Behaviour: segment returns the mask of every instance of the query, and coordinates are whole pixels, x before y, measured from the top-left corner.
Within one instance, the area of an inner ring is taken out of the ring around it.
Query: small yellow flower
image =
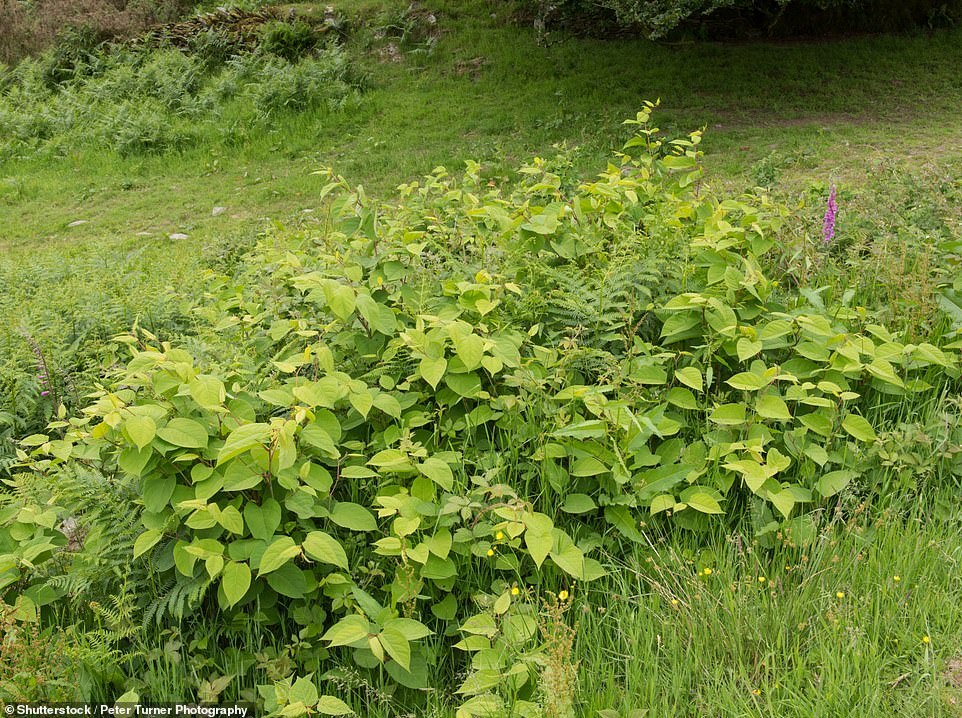
[[[494,552],[495,553],[493,549],[489,549],[487,552],[487,556],[490,557],[494,556]]]
[[[498,531],[495,537],[497,541],[503,540],[504,536],[503,532]]]
[[[761,694],[761,690],[759,689],[754,689],[752,692],[752,694],[756,696],[760,696]]]
[[[671,605],[674,606],[675,606],[679,605],[679,601],[676,599],[672,599],[671,601]]]
[[[758,578],[758,582],[761,583],[765,583],[767,579],[766,578],[765,576],[759,576]]]
[[[511,590],[511,595],[513,596],[517,596],[520,594],[520,590],[517,586],[513,586]]]
[[[705,568],[704,568],[703,572],[705,576],[711,575],[713,571],[711,568],[707,567]]]
[[[567,590],[561,590],[558,595],[558,599],[561,601],[565,601],[569,598],[569,594]]]
[[[926,636],[923,636],[922,641],[925,644],[929,644],[930,642],[930,638],[927,634]]]
[[[894,577],[893,575],[893,581],[897,583],[900,582],[901,579],[899,575],[895,575]]]
[[[845,593],[841,591],[837,591],[836,596],[838,599],[842,599],[845,597]]]

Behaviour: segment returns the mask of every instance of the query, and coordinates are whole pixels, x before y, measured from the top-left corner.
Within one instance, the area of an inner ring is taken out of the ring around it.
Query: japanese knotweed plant
[[[231,616],[255,611],[276,623],[294,621],[301,669],[314,672],[343,661],[384,672],[404,687],[424,688],[430,665],[470,655],[461,714],[525,714],[538,705],[536,595],[603,574],[591,550],[622,541],[643,541],[642,522],[656,518],[694,529],[749,508],[760,537],[784,528],[803,541],[819,507],[878,465],[876,428],[890,421],[891,398],[938,397],[959,391],[959,344],[905,344],[883,327],[865,323],[860,308],[829,312],[782,293],[764,263],[788,211],[763,195],[721,199],[702,181],[698,135],[665,143],[650,125],[650,104],[630,123],[637,132],[595,181],[581,183],[543,159],[521,169],[522,181],[502,188],[484,181],[475,162],[458,178],[439,168],[422,181],[402,186],[395,206],[380,206],[336,177],[323,189],[327,212],[316,230],[263,240],[236,276],[210,275],[207,303],[196,311],[217,335],[195,351],[160,342],[143,330],[118,339],[130,352],[130,362],[96,393],[89,408],[24,441],[21,460],[52,476],[74,461],[139,484],[143,529],[131,549],[181,599],[173,613],[204,600]],[[281,682],[264,693],[278,711],[342,709],[300,682]],[[36,507],[15,505],[4,515],[47,556],[55,549],[53,516],[38,522]],[[30,581],[32,562],[12,549],[0,584],[20,589]],[[558,277],[574,310],[559,311]]]

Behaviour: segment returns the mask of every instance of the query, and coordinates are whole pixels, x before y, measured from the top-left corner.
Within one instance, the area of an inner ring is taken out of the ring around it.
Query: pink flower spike
[[[833,183],[830,190],[830,194],[827,203],[827,207],[823,222],[823,238],[824,244],[828,245],[834,237],[837,210],[836,195],[836,188]]]

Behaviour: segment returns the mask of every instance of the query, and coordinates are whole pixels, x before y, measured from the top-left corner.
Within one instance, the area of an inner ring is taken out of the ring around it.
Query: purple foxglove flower
[[[836,197],[836,188],[834,184],[831,187],[830,194],[827,203],[827,208],[824,216],[823,225],[823,238],[824,244],[828,245],[834,237],[837,210]]]

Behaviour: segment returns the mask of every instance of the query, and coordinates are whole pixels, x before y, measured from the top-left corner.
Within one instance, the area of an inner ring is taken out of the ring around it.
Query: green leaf
[[[419,372],[422,378],[435,390],[438,384],[443,377],[447,368],[447,361],[443,358],[432,359],[427,357],[421,360],[419,367]]]
[[[758,397],[755,403],[755,411],[764,418],[776,420],[789,421],[792,417],[786,403],[778,396],[770,394]]]
[[[226,564],[221,575],[221,585],[227,600],[228,606],[232,607],[238,603],[248,591],[251,583],[251,572],[247,563],[230,561]]]
[[[630,540],[639,543],[644,543],[645,539],[638,529],[638,522],[629,507],[615,504],[612,504],[605,507],[604,512],[605,519],[613,526],[624,536]]]
[[[267,582],[270,587],[279,594],[290,598],[299,599],[304,597],[307,593],[308,585],[304,572],[292,563],[286,563],[277,570],[267,575]]]
[[[736,346],[736,350],[739,361],[743,362],[759,353],[763,348],[762,342],[748,340],[750,339],[743,337],[738,340]]]
[[[324,285],[323,289],[327,303],[331,310],[339,319],[345,320],[354,312],[356,300],[355,292],[351,287],[339,283],[335,281],[330,281]]]
[[[135,559],[147,552],[157,544],[164,534],[161,531],[150,529],[139,535],[135,541],[133,547],[133,556]]]
[[[655,515],[659,513],[673,509],[677,502],[673,495],[666,494],[662,494],[657,496],[651,501],[650,508],[651,515]]]
[[[166,442],[178,447],[189,448],[206,448],[209,438],[206,428],[198,422],[188,419],[179,417],[170,420],[166,426],[157,431],[157,436]]]
[[[133,415],[125,422],[124,427],[130,440],[141,450],[150,444],[156,434],[156,425],[154,421],[151,417],[147,416]]]
[[[244,506],[244,518],[251,535],[256,539],[266,541],[271,538],[279,525],[281,520],[281,508],[278,502],[272,498],[266,498],[260,506],[250,502]]]
[[[817,481],[815,487],[819,494],[825,498],[833,496],[837,494],[845,488],[858,473],[848,470],[837,470],[822,475]]]
[[[866,442],[871,442],[877,439],[876,433],[870,423],[864,418],[855,414],[848,414],[842,422],[842,427],[851,435],[858,440]]]
[[[481,337],[472,333],[465,335],[456,335],[453,337],[456,353],[463,363],[466,369],[470,371],[480,366],[484,353],[484,343]]]
[[[290,703],[300,703],[306,706],[314,706],[318,700],[319,697],[317,688],[312,681],[306,677],[299,677],[294,682],[290,690],[288,699]]]
[[[205,408],[209,408],[221,406],[226,398],[226,393],[224,385],[218,377],[207,375],[199,375],[188,386],[189,393],[199,405]]]
[[[330,518],[336,525],[355,531],[369,532],[377,530],[377,522],[372,513],[359,504],[348,502],[338,502],[331,513]]]
[[[224,528],[230,532],[239,536],[244,533],[244,524],[242,516],[236,507],[229,506],[222,510],[217,518],[217,522]]]
[[[373,397],[370,390],[366,388],[361,391],[355,392],[352,391],[349,395],[349,402],[360,415],[366,418],[373,404]]]
[[[595,501],[589,495],[578,493],[572,493],[567,496],[565,502],[562,507],[562,511],[572,514],[579,514],[588,512],[597,508]]]
[[[379,303],[370,295],[363,293],[359,293],[356,298],[357,309],[365,320],[371,329],[383,335],[392,336],[396,329],[396,318],[391,308]]]
[[[539,568],[552,549],[554,541],[553,528],[553,523],[550,517],[544,514],[528,512],[524,514],[522,520],[526,528],[524,536],[525,544],[531,557]]]
[[[319,697],[315,709],[319,713],[325,715],[339,716],[344,715],[354,714],[354,711],[342,700],[329,695],[324,695]]]
[[[467,398],[475,398],[481,391],[481,382],[479,376],[474,372],[470,372],[463,374],[454,374],[448,373],[444,378],[445,383],[452,391],[461,396]]]
[[[409,641],[415,641],[419,639],[433,634],[434,632],[426,626],[418,621],[408,618],[398,618],[389,620],[384,624],[384,628],[395,628]]]
[[[794,507],[796,500],[794,493],[789,489],[785,489],[770,496],[770,501],[786,519],[790,516],[791,512]]]
[[[352,614],[342,619],[328,630],[320,639],[327,642],[330,647],[344,646],[353,644],[361,640],[366,640],[370,634],[370,625],[367,619],[358,614]]]
[[[411,649],[409,642],[398,628],[391,626],[385,626],[378,636],[378,639],[385,650],[396,662],[406,670],[410,670]]]
[[[554,545],[549,555],[556,565],[574,578],[584,579],[584,553],[573,542],[567,534],[559,529],[553,529]]]
[[[675,371],[675,378],[682,383],[698,392],[703,392],[703,382],[701,373],[696,367],[686,367]]]
[[[219,465],[255,447],[263,446],[270,434],[270,426],[265,423],[254,423],[240,426],[230,433],[218,454],[217,464]]]
[[[689,389],[681,387],[676,387],[669,390],[665,397],[668,402],[683,409],[690,410],[696,410],[699,408],[695,396]]]
[[[314,531],[307,534],[302,545],[306,554],[313,559],[337,566],[347,571],[349,570],[347,555],[340,543],[327,533],[320,531]]]
[[[745,405],[740,403],[734,403],[732,404],[726,404],[717,406],[712,412],[709,418],[713,422],[724,425],[735,425],[745,423]]]
[[[768,381],[761,377],[751,372],[742,372],[731,377],[725,382],[736,389],[747,391],[756,391],[767,385]]]
[[[430,457],[423,462],[418,468],[421,473],[436,483],[447,491],[452,491],[454,480],[452,471],[449,465],[442,460],[434,457]]]
[[[710,494],[703,492],[695,492],[685,497],[684,503],[702,513],[709,514],[725,514],[724,510],[720,507],[719,503]]]
[[[176,479],[172,476],[164,477],[152,477],[144,479],[142,483],[142,493],[144,505],[148,511],[155,513],[161,512],[168,504],[176,486]]]
[[[300,554],[301,550],[289,536],[279,536],[266,548],[260,560],[258,571],[258,575],[262,576],[278,569],[294,557]]]
[[[608,472],[611,469],[596,458],[591,456],[578,458],[572,465],[570,471],[572,476],[584,477],[593,476]]]
[[[832,437],[833,431],[832,420],[823,413],[818,411],[799,416],[798,419],[804,426],[815,433],[825,437]]]
[[[395,397],[390,394],[384,393],[380,393],[374,397],[374,406],[386,414],[396,419],[400,419],[402,410],[401,404]]]

